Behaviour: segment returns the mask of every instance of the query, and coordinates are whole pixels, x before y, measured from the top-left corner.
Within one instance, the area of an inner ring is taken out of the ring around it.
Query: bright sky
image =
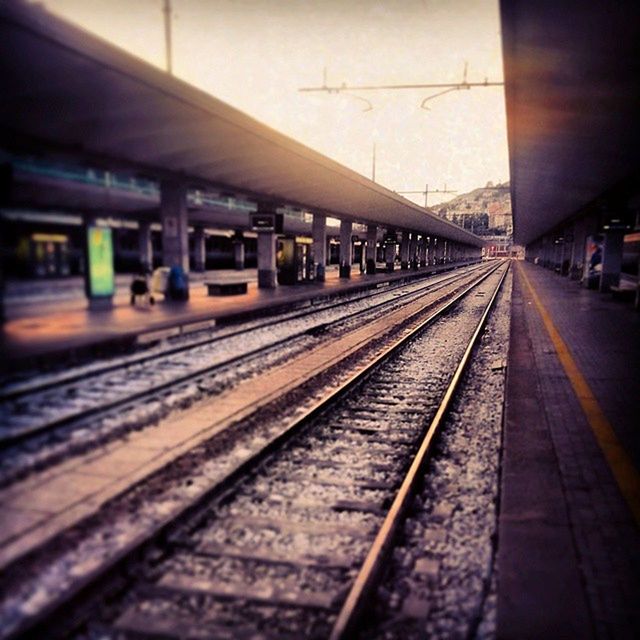
[[[421,100],[439,90],[412,90],[359,93],[373,103],[374,109],[363,113],[365,103],[346,95],[299,93],[298,88],[321,85],[325,66],[328,84],[407,84],[461,81],[465,61],[469,62],[468,81],[503,81],[498,0],[173,0],[173,74],[284,133],[370,178],[372,171],[372,147],[376,141],[376,181],[395,191],[447,188],[462,193],[491,181],[502,182],[509,178],[503,87],[488,87],[453,92],[429,102],[429,110],[420,109]],[[165,67],[163,0],[43,0],[48,9],[160,67]],[[433,193],[429,199],[429,206],[450,198]],[[424,205],[424,197],[407,196]]]

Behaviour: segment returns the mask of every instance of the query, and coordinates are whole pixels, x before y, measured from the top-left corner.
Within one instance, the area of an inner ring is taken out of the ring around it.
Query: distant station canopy
[[[153,176],[229,190],[259,200],[294,206],[352,221],[404,228],[476,247],[484,246],[483,240],[347,168],[260,123],[232,107],[88,33],[56,18],[40,7],[17,1],[0,4],[0,127],[3,143],[9,150],[64,153],[74,159],[84,159],[113,170],[126,169]]]

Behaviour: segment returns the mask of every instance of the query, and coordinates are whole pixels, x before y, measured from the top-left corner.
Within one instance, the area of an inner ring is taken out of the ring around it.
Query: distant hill
[[[512,236],[512,218],[509,182],[495,184],[488,182],[486,186],[458,196],[450,201],[431,208],[439,215],[462,227],[470,230],[479,235],[503,235]]]

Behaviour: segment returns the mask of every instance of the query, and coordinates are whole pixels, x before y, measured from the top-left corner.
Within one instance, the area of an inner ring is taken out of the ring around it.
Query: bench
[[[209,296],[221,296],[246,294],[248,290],[248,281],[244,280],[245,281],[205,281],[204,284],[207,288]]]
[[[633,284],[627,281],[621,280],[618,286],[614,285],[610,286],[610,291],[614,299],[623,300],[634,300],[636,297],[638,289],[638,285]]]

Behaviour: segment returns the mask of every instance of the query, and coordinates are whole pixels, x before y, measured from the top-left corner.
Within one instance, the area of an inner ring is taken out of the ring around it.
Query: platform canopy
[[[483,240],[328,158],[262,124],[234,108],[86,32],[50,15],[43,8],[12,0],[0,4],[0,132],[9,149],[63,152],[111,168],[128,168],[162,178],[174,178],[238,192],[278,204],[287,204],[355,221],[409,229],[479,247]]]
[[[522,244],[529,243],[577,213],[607,191],[638,174],[640,167],[640,4],[635,0],[501,0],[501,7],[512,199],[515,241]]]

